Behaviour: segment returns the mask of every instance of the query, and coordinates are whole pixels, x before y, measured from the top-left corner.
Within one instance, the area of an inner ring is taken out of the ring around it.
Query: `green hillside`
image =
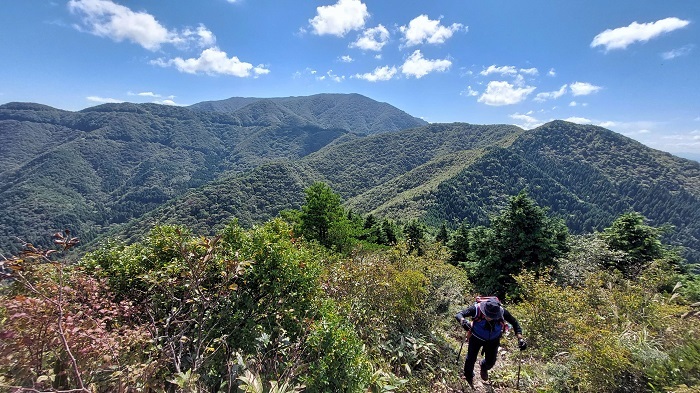
[[[191,106],[194,110],[233,113],[242,118],[249,119],[255,119],[257,114],[263,115],[267,121],[301,121],[317,125],[324,128],[340,128],[364,135],[368,135],[401,130],[426,125],[425,121],[411,116],[400,110],[386,103],[380,103],[358,94],[319,94],[306,97],[254,98],[234,97],[226,100],[202,102]]]
[[[529,131],[502,125],[436,124],[394,133],[345,140],[341,139],[300,160],[258,169],[239,177],[234,174],[193,192],[186,198],[175,199],[165,208],[148,216],[166,222],[185,222],[196,228],[206,228],[191,211],[190,200],[201,201],[196,205],[209,216],[217,217],[222,208],[248,226],[273,216],[281,209],[298,207],[303,197],[300,190],[318,180],[326,182],[346,200],[346,206],[356,212],[399,220],[418,219],[437,228],[445,221],[452,227],[465,220],[473,225],[487,224],[492,216],[513,195],[524,189],[540,204],[559,216],[574,233],[586,233],[606,227],[621,213],[638,210],[656,225],[672,225],[667,237],[669,243],[687,248],[685,255],[693,261],[700,257],[697,185],[700,174],[697,163],[656,151],[606,129],[557,121]],[[303,182],[290,187],[280,176],[286,173]],[[130,225],[141,228],[138,233],[145,233],[151,221],[138,220]],[[234,202],[227,208],[221,207],[217,195]],[[253,180],[268,187],[246,187]],[[278,192],[269,192],[279,184]],[[261,208],[261,199],[268,208]]]
[[[358,95],[321,94],[316,96],[263,99],[236,98],[184,108],[147,104],[105,104],[78,112],[62,111],[36,104],[16,103],[0,106],[0,136],[13,142],[0,147],[5,168],[0,177],[0,229],[9,235],[0,241],[0,250],[16,250],[21,240],[37,242],[40,235],[69,227],[86,242],[124,229],[129,237],[146,232],[154,222],[181,222],[210,234],[225,220],[236,216],[245,227],[268,219],[286,208],[298,208],[303,198],[302,190],[315,181],[324,181],[339,193],[353,211],[398,220],[418,219],[435,227],[446,221],[454,229],[461,221],[483,225],[513,195],[526,188],[535,200],[563,219],[575,234],[602,229],[621,213],[636,210],[656,224],[673,226],[666,236],[672,244],[688,248],[685,255],[694,260],[700,260],[700,164],[646,147],[604,128],[555,121],[528,132],[511,125],[426,124],[394,108]]]
[[[207,184],[225,173],[244,173],[266,163],[282,159],[299,159],[338,139],[352,139],[352,126],[327,128],[309,121],[280,104],[265,100],[254,102],[238,113],[233,114],[151,104],[106,104],[75,112],[62,111],[38,104],[13,103],[0,106],[0,137],[9,142],[0,146],[3,168],[0,172],[0,230],[7,235],[0,239],[0,251],[15,252],[23,241],[42,243],[43,234],[69,227],[86,242],[107,231],[111,226],[129,221],[194,188]],[[364,116],[384,118],[383,111],[392,112],[387,116],[403,124],[416,125],[416,119],[396,109],[361,96],[351,95],[345,102],[362,101]],[[314,103],[302,104],[303,98],[297,98],[297,105],[309,107]],[[340,106],[333,113],[343,118]],[[351,106],[345,111],[357,109]]]

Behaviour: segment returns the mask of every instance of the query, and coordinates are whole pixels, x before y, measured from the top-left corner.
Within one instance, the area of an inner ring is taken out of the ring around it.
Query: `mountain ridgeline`
[[[563,218],[572,232],[580,233],[604,229],[621,213],[637,210],[658,226],[669,223],[668,241],[683,248],[690,261],[700,261],[700,164],[646,147],[630,139],[600,127],[555,121],[528,131],[511,125],[429,124],[389,105],[355,94],[324,94],[315,96],[264,99],[242,98],[205,102],[188,107],[173,107],[150,104],[106,104],[72,113],[37,104],[13,103],[0,106],[0,134],[6,142],[0,146],[0,229],[7,236],[0,238],[0,251],[11,254],[21,247],[21,241],[40,242],[49,234],[68,227],[86,242],[108,235],[135,239],[156,223],[182,223],[205,235],[215,231],[234,218],[248,226],[264,221],[286,209],[302,206],[305,188],[318,180],[326,183],[343,196],[346,207],[363,214],[369,213],[397,220],[419,219],[435,227],[444,222],[454,225],[465,220],[475,225],[484,224],[503,206],[509,197],[524,189],[541,205]]]

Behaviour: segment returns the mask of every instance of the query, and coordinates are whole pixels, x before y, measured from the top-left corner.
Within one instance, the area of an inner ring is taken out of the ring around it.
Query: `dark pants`
[[[498,349],[500,345],[500,339],[489,341],[484,341],[479,339],[472,335],[469,339],[468,349],[464,367],[464,374],[467,379],[472,379],[475,363],[478,357],[479,351],[483,348],[484,350],[485,358],[481,365],[481,369],[490,370],[495,365]]]

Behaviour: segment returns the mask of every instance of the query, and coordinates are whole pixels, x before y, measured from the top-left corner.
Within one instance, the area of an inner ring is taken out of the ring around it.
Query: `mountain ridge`
[[[700,252],[700,167],[698,163],[655,150],[602,127],[554,121],[528,131],[512,125],[476,125],[465,123],[425,123],[395,108],[386,111],[386,105],[358,95],[325,95],[271,99],[233,98],[233,110],[206,110],[147,104],[104,104],[77,112],[60,111],[40,104],[13,103],[0,106],[0,136],[14,143],[0,146],[0,163],[6,164],[0,174],[0,230],[31,242],[67,226],[88,243],[109,233],[134,239],[155,222],[183,223],[201,232],[210,232],[234,217],[250,226],[303,203],[303,190],[317,180],[326,182],[345,199],[347,207],[363,214],[371,213],[398,220],[419,219],[431,225],[468,221],[474,224],[486,223],[509,196],[527,188],[536,201],[564,219],[575,233],[599,230],[625,211],[638,210],[656,224],[672,224],[676,229],[669,235],[674,245],[683,245],[697,261]],[[0,249],[7,253],[17,249],[11,239],[0,239]],[[376,127],[385,120],[394,123],[383,131]],[[383,121],[371,123],[370,114]]]

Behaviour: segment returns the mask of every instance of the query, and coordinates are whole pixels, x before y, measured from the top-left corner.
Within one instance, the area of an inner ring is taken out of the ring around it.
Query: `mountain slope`
[[[356,138],[345,128],[327,128],[312,122],[283,105],[267,100],[256,100],[237,113],[231,114],[151,104],[106,104],[75,112],[63,111],[37,104],[13,103],[0,106],[0,137],[9,142],[0,146],[3,168],[0,172],[0,231],[8,235],[0,239],[0,252],[16,252],[22,240],[40,244],[47,234],[69,227],[86,242],[104,232],[112,225],[127,222],[194,188],[215,180],[224,173],[242,173],[273,161],[299,159],[339,139],[345,140]],[[370,107],[386,106],[363,97]],[[363,122],[356,127],[346,122],[345,127],[362,129],[367,125]]]
[[[284,113],[288,114],[292,113],[298,117],[295,121],[301,120],[325,128],[340,128],[357,134],[368,135],[386,132],[390,132],[427,125],[425,121],[411,116],[400,110],[386,103],[381,103],[358,94],[319,94],[306,97],[293,97],[257,99],[236,97],[219,101],[210,101],[194,104],[190,108],[202,111],[214,111],[234,114],[245,119],[264,117],[267,121],[282,120],[280,114]],[[259,105],[261,101],[267,102],[266,107],[261,109]]]
[[[525,188],[540,205],[550,207],[575,233],[602,229],[621,213],[635,209],[651,219],[654,225],[673,224],[669,237],[673,243],[687,247],[687,255],[700,261],[700,164],[645,147],[631,139],[599,127],[555,121],[529,131],[507,125],[433,124],[414,127],[422,121],[358,95],[322,95],[307,97],[230,100],[231,111],[169,107],[150,104],[105,104],[79,112],[66,112],[35,104],[9,104],[0,106],[0,136],[14,143],[0,147],[5,168],[0,174],[0,229],[8,235],[0,240],[2,252],[13,252],[19,245],[15,237],[34,242],[62,228],[70,228],[86,242],[107,233],[137,236],[155,222],[183,223],[207,234],[235,216],[245,225],[255,224],[303,203],[303,189],[316,181],[325,181],[346,200],[346,206],[360,213],[371,213],[396,219],[419,218],[433,225],[466,220],[474,224],[486,223],[510,197]],[[385,125],[385,119],[395,119],[396,123]]]
[[[466,124],[435,124],[420,128],[333,143],[297,161],[284,164],[284,170],[259,169],[243,176],[232,175],[191,193],[190,197],[200,201],[198,207],[204,215],[214,216],[222,208],[246,225],[262,221],[281,209],[298,207],[303,201],[303,188],[318,180],[326,182],[346,199],[346,206],[360,213],[371,213],[396,219],[419,218],[433,225],[446,221],[455,223],[465,220],[473,224],[485,224],[506,202],[508,198],[525,188],[537,202],[565,220],[571,230],[578,233],[604,229],[621,213],[635,209],[650,218],[654,225],[672,224],[676,229],[668,235],[672,243],[688,247],[687,256],[697,259],[700,254],[698,182],[700,178],[700,164],[656,151],[606,129],[557,121],[527,132],[512,126],[478,126]],[[171,202],[161,218],[169,222],[187,222],[201,229],[207,228],[187,218],[194,215],[183,198]],[[222,207],[217,196],[236,201],[235,208]],[[293,187],[280,178],[280,172],[296,178]],[[243,186],[252,180],[269,187]],[[231,190],[235,190],[236,197],[230,197]],[[166,212],[178,212],[175,217]],[[259,202],[246,204],[247,200]]]

